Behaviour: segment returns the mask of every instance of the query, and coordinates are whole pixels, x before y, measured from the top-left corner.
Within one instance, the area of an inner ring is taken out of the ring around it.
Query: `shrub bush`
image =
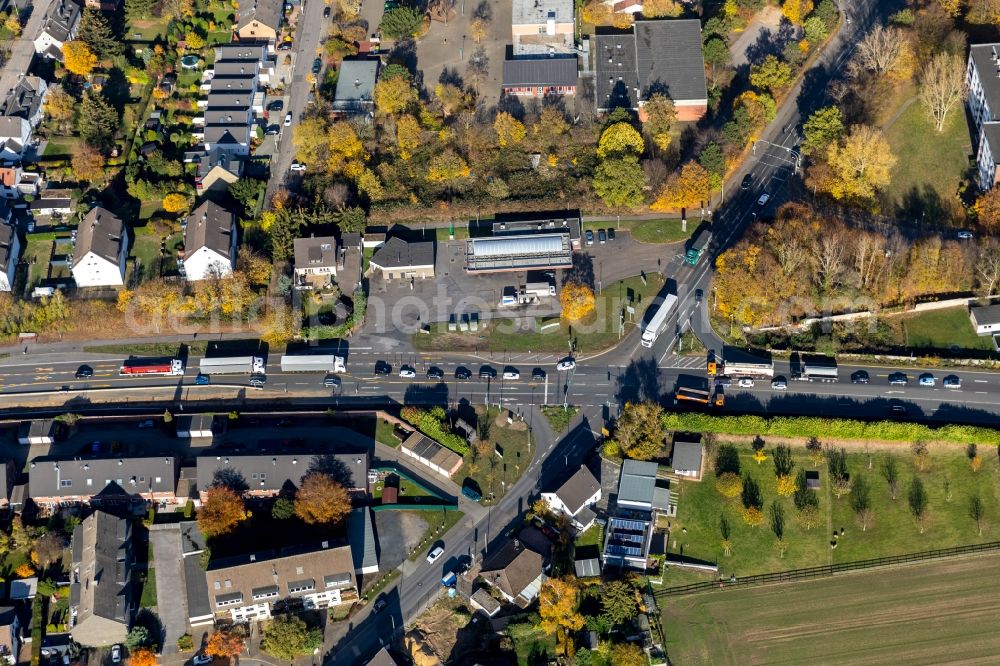
[[[447,448],[463,456],[467,454],[469,450],[467,442],[460,437],[449,432],[444,422],[444,412],[439,408],[435,411],[426,411],[411,407],[405,407],[401,413],[401,417],[407,422],[414,426],[425,435],[438,442]]]

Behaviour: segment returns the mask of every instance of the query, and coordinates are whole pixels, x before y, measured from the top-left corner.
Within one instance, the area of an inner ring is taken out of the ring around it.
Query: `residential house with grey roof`
[[[579,76],[577,59],[574,55],[565,57],[542,57],[507,59],[503,63],[502,92],[505,95],[536,97],[575,95]]]
[[[498,591],[505,600],[522,608],[527,608],[538,595],[545,578],[542,555],[527,547],[517,539],[508,539],[501,547],[490,552],[483,560],[480,575],[485,582]]]
[[[122,220],[108,210],[101,207],[92,208],[79,224],[75,247],[71,265],[71,273],[78,287],[115,287],[124,285],[125,265],[129,250],[127,230]]]
[[[973,120],[972,128],[973,142],[976,146],[977,180],[980,189],[984,191],[991,189],[999,179],[997,166],[1000,161],[1000,43],[984,43],[970,46],[966,75],[968,90],[967,102],[969,113]]]
[[[541,493],[541,497],[545,499],[551,509],[568,517],[573,527],[579,532],[585,531],[593,524],[596,515],[591,507],[601,499],[601,484],[586,466],[582,466],[555,491]]]
[[[43,106],[48,90],[47,82],[39,77],[21,74],[18,79],[15,87],[9,90],[0,105],[0,116],[20,117],[26,119],[32,129],[36,128],[43,118],[44,113]]]
[[[74,528],[72,539],[72,557],[70,599],[70,630],[74,641],[89,647],[106,646],[124,641],[136,610],[135,588],[132,573],[135,563],[130,520],[98,509]]]
[[[266,453],[235,455],[210,451],[196,458],[197,489],[203,502],[207,490],[219,482],[232,486],[245,488],[245,494],[250,497],[275,497],[283,492],[294,491],[309,472],[317,471],[329,474],[355,496],[366,496],[368,484],[368,451],[328,453],[329,452]]]
[[[52,0],[42,19],[42,24],[38,33],[34,40],[35,53],[44,57],[61,61],[63,57],[62,50],[64,44],[75,39],[76,31],[82,12],[81,6],[72,0]]]
[[[670,490],[657,483],[658,466],[655,462],[624,460],[621,468],[618,491],[615,501],[615,508],[607,522],[603,553],[604,565],[643,570],[647,568],[657,512],[670,510]]]
[[[221,193],[228,191],[228,187],[242,177],[245,163],[245,158],[232,152],[216,147],[198,157],[195,184],[198,194]]]
[[[433,278],[435,273],[434,254],[434,242],[408,242],[398,237],[391,237],[373,255],[369,264],[369,270],[381,272],[382,276],[387,279],[394,279]]]
[[[19,162],[31,140],[32,134],[31,124],[25,118],[18,116],[0,116],[0,161],[11,162]]]
[[[642,107],[651,94],[660,93],[670,98],[675,104],[678,121],[697,121],[707,112],[707,89],[701,40],[701,27],[699,19],[667,19],[663,20],[640,20],[627,30],[599,29],[594,37],[595,71],[595,98],[598,111],[609,111],[619,107],[639,111],[640,120],[644,118]]]
[[[701,443],[682,440],[674,440],[671,458],[671,467],[675,474],[691,478],[700,478],[702,472],[703,456],[703,447]]]
[[[301,600],[303,607],[309,610],[330,608],[354,602],[358,599],[357,581],[351,547],[324,541],[318,544],[278,550],[269,550],[209,562],[205,575],[212,611],[217,619],[230,619],[236,622],[269,619],[274,603],[288,599]]]
[[[141,457],[75,457],[71,458],[39,457],[31,460],[28,470],[28,481],[31,499],[37,506],[50,511],[62,506],[84,505],[105,506],[151,502],[162,504],[173,504],[176,500],[178,464],[175,456],[145,456]]]
[[[299,289],[325,288],[331,286],[336,279],[337,267],[337,245],[336,238],[332,236],[323,237],[296,238],[293,243],[294,253],[294,266],[295,286]]]
[[[184,255],[180,265],[186,280],[192,281],[229,276],[235,267],[237,251],[237,227],[235,215],[226,209],[210,200],[206,200],[193,210],[185,219],[184,240]]]
[[[236,41],[243,42],[260,42],[267,43],[270,50],[276,41],[281,22],[283,5],[282,0],[240,0],[238,5],[237,20],[235,30]]]
[[[373,521],[373,515],[369,507],[357,507],[352,510],[348,518],[348,536],[356,575],[360,576],[378,573],[379,567],[376,536]]]
[[[372,114],[374,110],[373,92],[378,76],[380,61],[376,58],[345,59],[341,63],[333,100],[333,108],[335,113],[347,116],[365,114]]]
[[[11,291],[20,254],[20,241],[15,226],[6,222],[0,222],[0,291]],[[2,207],[6,209],[6,204]]]

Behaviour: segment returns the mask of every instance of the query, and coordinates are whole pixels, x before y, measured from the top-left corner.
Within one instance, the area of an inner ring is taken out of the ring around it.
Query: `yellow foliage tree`
[[[388,78],[382,78],[376,83],[373,94],[373,99],[378,115],[394,115],[405,112],[417,99],[417,92],[413,87],[409,79],[400,75]]]
[[[319,472],[310,472],[303,479],[295,497],[295,511],[297,516],[308,524],[324,524],[333,525],[342,522],[350,512],[351,508],[350,498],[343,486],[335,481],[329,475]]]
[[[813,11],[813,4],[812,0],[785,0],[782,5],[782,14],[794,25],[801,25],[805,19]]]
[[[15,575],[19,578],[27,578],[32,576],[36,573],[34,569],[29,563],[23,563],[15,569]]]
[[[752,527],[757,527],[764,523],[764,515],[762,511],[755,507],[747,507],[742,510],[741,515],[745,524]]]
[[[739,496],[742,490],[742,479],[738,474],[731,472],[725,472],[716,479],[716,489],[726,498],[732,499]]]
[[[156,655],[148,648],[142,648],[133,649],[130,653],[128,661],[129,666],[155,666],[157,662]]]
[[[21,24],[16,12],[12,12],[6,19],[4,23],[5,29],[12,33],[16,37],[21,35],[22,28]]]
[[[897,161],[887,141],[880,130],[871,126],[862,125],[853,127],[850,133],[843,142],[831,144],[827,151],[827,160],[830,167],[830,177],[825,187],[835,199],[873,199],[877,190],[887,187],[891,180],[891,172]]]
[[[86,76],[90,74],[97,65],[97,57],[86,43],[78,40],[74,40],[63,44],[63,52],[64,64],[67,70],[73,74],[81,76]]]
[[[562,317],[571,322],[580,321],[594,311],[596,306],[596,298],[590,287],[580,282],[569,282],[564,284],[560,294],[560,303],[562,307]]]
[[[652,204],[651,209],[662,211],[678,209],[701,205],[708,200],[710,193],[710,173],[698,162],[691,160],[684,165],[679,173],[668,179],[656,201]]]
[[[641,135],[631,124],[624,122],[619,122],[611,125],[603,131],[598,143],[597,154],[601,158],[632,153],[640,156],[646,147]]]
[[[178,213],[187,209],[189,205],[189,200],[186,195],[179,193],[171,193],[164,197],[162,205],[164,211],[170,213]]]
[[[74,176],[77,180],[92,183],[102,183],[105,175],[104,169],[105,165],[105,160],[102,154],[95,148],[86,144],[79,144],[74,150],[71,162]]]
[[[211,538],[229,533],[241,522],[248,517],[243,500],[239,493],[225,486],[213,486],[206,491],[206,499],[197,516],[198,525],[203,534]]]
[[[551,578],[544,582],[539,594],[539,629],[547,634],[556,636],[557,647],[562,645],[565,653],[570,641],[570,632],[576,631],[584,627],[584,620],[577,610],[578,604],[579,588],[576,579],[571,577]]]
[[[396,123],[396,138],[398,151],[401,159],[405,161],[411,159],[413,151],[419,147],[420,143],[421,128],[418,121],[411,115],[407,114],[400,117]]]
[[[797,489],[795,479],[789,475],[785,475],[777,478],[777,486],[776,491],[780,496],[789,497],[793,495]]]
[[[526,135],[526,130],[523,124],[507,112],[501,112],[497,114],[494,123],[494,129],[497,135],[498,143],[499,147],[505,147],[520,144],[524,139]]]
[[[976,455],[970,459],[970,467],[973,472],[977,472],[981,470],[982,464],[982,459],[980,455]]]
[[[582,17],[584,22],[597,26],[606,26],[611,24],[611,17],[612,13],[610,8],[606,3],[601,0],[589,0],[584,6],[582,10]]]
[[[451,185],[462,179],[466,178],[470,175],[471,171],[466,161],[453,150],[448,149],[435,155],[428,166],[427,179],[430,182],[445,185]]]
[[[614,28],[622,30],[630,28],[635,21],[635,17],[633,14],[624,12],[614,12],[611,16],[611,24]]]
[[[664,18],[668,17],[673,18],[679,17],[683,12],[683,6],[679,3],[672,0],[645,0],[642,4],[642,13],[645,18]]]
[[[476,18],[471,24],[469,30],[472,37],[477,44],[487,37],[489,33],[489,27],[487,22],[480,18]]]

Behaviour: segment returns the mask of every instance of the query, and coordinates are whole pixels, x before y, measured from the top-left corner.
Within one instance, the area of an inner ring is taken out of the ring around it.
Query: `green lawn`
[[[135,241],[130,254],[139,262],[141,271],[140,280],[144,281],[159,277],[162,258],[160,251],[161,243],[161,238],[143,228],[136,228]]]
[[[394,425],[385,419],[377,419],[375,433],[375,440],[390,447],[397,448],[401,445],[401,441],[394,435]]]
[[[43,157],[70,157],[77,143],[79,143],[79,139],[75,137],[59,136],[47,140],[43,153]]]
[[[553,430],[557,434],[561,434],[577,414],[580,409],[570,406],[565,409],[561,406],[545,406],[540,409],[549,422]]]
[[[145,579],[143,582],[140,601],[140,606],[147,609],[155,606],[157,602],[155,569],[151,568],[147,570]]]
[[[515,418],[510,426],[503,419],[501,426],[496,425],[496,420],[500,412],[498,408],[492,405],[486,413],[482,405],[476,408],[479,419],[486,419],[490,425],[489,439],[502,453],[502,458],[495,453],[486,457],[478,456],[475,446],[471,447],[469,452],[464,458],[464,465],[454,477],[457,481],[469,476],[478,484],[484,497],[488,497],[491,492],[498,500],[519,479],[521,474],[530,462],[533,454],[533,445],[525,422],[520,422]]]
[[[600,524],[594,523],[589,529],[582,533],[576,538],[575,543],[576,548],[587,546],[595,546],[599,548],[603,545],[603,530]]]
[[[518,666],[527,666],[542,663],[548,663],[548,658],[554,656],[556,647],[554,637],[544,633],[531,624],[520,623],[507,626],[507,634],[513,640]]]
[[[432,324],[430,334],[415,334],[412,341],[416,349],[424,351],[464,350],[521,351],[567,353],[571,351],[569,340],[575,341],[575,353],[590,353],[611,347],[620,340],[618,327],[619,315],[630,302],[636,309],[635,322],[641,322],[645,309],[663,286],[659,274],[650,274],[644,285],[638,276],[607,285],[596,298],[596,311],[582,322],[570,325],[560,319],[557,326],[541,330],[543,322],[538,319],[522,320],[499,319],[481,323],[478,333],[449,333],[445,323]],[[636,324],[626,318],[623,336]],[[533,330],[523,330],[526,323]]]
[[[983,466],[979,472],[973,472],[962,446],[940,446],[932,449],[930,472],[916,473],[909,447],[902,444],[892,450],[898,466],[900,482],[896,500],[892,500],[887,483],[881,475],[882,462],[888,454],[878,451],[873,454],[873,469],[868,471],[868,457],[862,449],[848,453],[849,473],[864,476],[870,486],[874,520],[865,532],[855,519],[849,494],[838,499],[833,496],[825,461],[818,468],[803,447],[793,449],[796,467],[820,470],[820,524],[809,531],[800,525],[791,499],[777,496],[773,462],[769,459],[758,465],[752,458],[750,446],[740,448],[742,470],[760,482],[766,517],[775,501],[783,507],[786,519],[785,552],[782,558],[768,522],[756,528],[743,524],[740,499],[728,500],[716,491],[715,475],[709,470],[703,482],[682,481],[675,488],[678,494],[678,515],[672,522],[670,552],[718,564],[722,575],[746,575],[871,558],[995,540],[1000,534],[1000,506],[996,451],[982,446]],[[907,491],[915,474],[922,479],[929,498],[925,532],[921,534],[908,506]],[[984,504],[988,525],[982,536],[977,534],[974,523],[968,515],[971,496],[978,495]],[[727,557],[722,550],[719,523],[724,514],[732,527],[732,553]],[[835,548],[831,547],[832,530],[845,529]],[[664,584],[668,586],[681,582],[671,579],[672,570],[667,571]]]
[[[950,113],[944,131],[938,134],[926,111],[919,101],[914,101],[884,132],[897,161],[892,173],[892,181],[883,196],[889,205],[888,210],[908,219],[935,225],[964,219],[964,212],[956,193],[963,175],[969,165],[965,154],[970,148],[970,139],[964,110],[959,106]]]
[[[37,238],[32,235],[28,235],[25,249],[22,260],[30,262],[30,269],[28,279],[28,285],[30,289],[48,276],[49,262],[53,245],[53,240],[46,238]]]
[[[106,345],[96,345],[84,346],[83,351],[89,353],[119,354],[157,357],[164,356],[173,356],[179,353],[180,343],[136,343],[132,344]],[[207,342],[192,341],[194,342],[184,343],[190,355],[204,355],[207,348]]]
[[[948,349],[954,345],[964,349],[994,351],[991,338],[987,336],[981,337],[976,334],[970,320],[967,308],[962,305],[952,308],[934,310],[912,315],[908,315],[903,318],[903,325],[905,332],[905,345],[912,348],[923,349]]]
[[[623,220],[619,222],[615,220],[589,221],[583,223],[582,227],[584,231],[591,230],[596,234],[598,230],[612,228],[619,232],[630,232],[635,240],[647,243],[670,243],[688,239],[698,225],[698,221],[693,219],[688,221],[688,231],[682,231],[680,218],[662,218],[650,220]]]

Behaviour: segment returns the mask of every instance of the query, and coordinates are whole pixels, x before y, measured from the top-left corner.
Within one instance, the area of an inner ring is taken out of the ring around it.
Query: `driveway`
[[[157,610],[164,634],[162,642],[164,654],[172,654],[177,652],[177,639],[187,632],[188,621],[186,592],[183,583],[184,577],[181,569],[183,559],[179,529],[176,524],[169,525],[154,525],[150,527],[149,537],[153,550],[153,560],[156,576]]]
[[[770,45],[777,40],[782,19],[781,11],[778,7],[768,6],[756,14],[744,31],[740,32],[736,39],[732,41],[729,48],[733,66],[738,68],[752,62],[756,63],[764,58]]]
[[[5,92],[16,86],[19,76],[27,73],[35,52],[33,41],[40,29],[45,14],[48,9],[51,0],[39,0],[29,5],[32,10],[27,23],[23,28],[21,36],[12,44],[10,57],[0,73],[0,91]]]

